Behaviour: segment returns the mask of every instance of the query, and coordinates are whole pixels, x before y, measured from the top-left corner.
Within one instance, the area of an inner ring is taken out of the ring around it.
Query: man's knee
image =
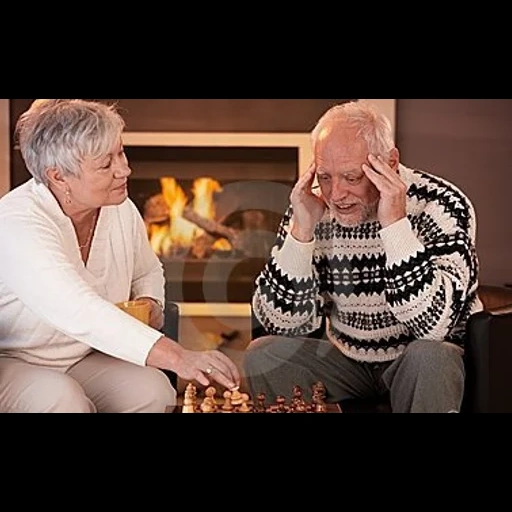
[[[266,347],[272,344],[276,341],[282,338],[278,336],[268,335],[253,340],[249,343],[246,349],[246,353],[258,352],[262,351]]]
[[[292,338],[280,336],[270,335],[253,340],[248,346],[244,354],[243,362],[244,378],[256,378],[269,374],[287,364],[293,364],[301,359],[300,355],[306,341],[302,338]]]
[[[297,340],[292,338],[288,338],[280,336],[268,335],[251,341],[247,347],[245,352],[246,360],[254,362],[264,361],[268,359],[278,358],[282,359],[293,353],[297,350]]]
[[[411,362],[418,365],[439,369],[446,365],[455,365],[463,367],[463,350],[459,347],[451,343],[425,340],[416,340],[409,345],[406,350],[406,358]]]

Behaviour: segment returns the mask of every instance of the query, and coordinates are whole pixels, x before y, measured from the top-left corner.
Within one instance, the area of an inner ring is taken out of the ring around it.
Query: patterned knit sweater
[[[291,206],[283,217],[269,261],[256,280],[256,289],[253,299],[254,313],[269,334],[291,337],[305,336],[319,328],[325,314],[328,339],[347,356],[360,361],[371,362],[390,361],[399,356],[410,342],[417,339],[451,342],[463,348],[466,322],[471,314],[482,309],[482,304],[476,293],[478,282],[478,260],[475,247],[476,225],[474,209],[469,199],[454,185],[439,177],[400,165],[399,174],[407,185],[407,217],[383,229],[378,220],[344,228],[327,211],[315,231],[315,240],[310,243],[300,243],[290,235],[292,213]]]

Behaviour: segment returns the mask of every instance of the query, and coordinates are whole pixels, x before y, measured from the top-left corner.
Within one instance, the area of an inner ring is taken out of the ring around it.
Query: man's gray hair
[[[125,126],[125,122],[114,106],[98,102],[78,99],[41,99],[33,102],[29,109],[20,116],[15,127],[15,137],[27,169],[37,182],[48,184],[46,171],[51,168],[57,168],[65,175],[80,176],[80,166],[86,157],[96,159],[108,155],[112,147],[120,138]]]
[[[369,152],[377,155],[388,156],[390,151],[395,147],[392,125],[389,119],[381,112],[372,103],[361,100],[359,101],[351,101],[334,106],[327,110],[318,121],[311,133],[311,137],[313,148],[315,147],[320,133],[326,126],[336,126],[337,123],[341,123],[355,129],[358,135],[362,137],[367,143]]]

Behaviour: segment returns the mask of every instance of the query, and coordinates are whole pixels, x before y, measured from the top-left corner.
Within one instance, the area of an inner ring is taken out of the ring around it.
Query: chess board
[[[323,413],[341,413],[342,411],[338,404],[326,404],[326,409]],[[182,413],[182,404],[174,407],[169,407],[166,409],[166,413]],[[277,413],[280,411],[266,411],[263,413]],[[220,409],[215,411],[215,413],[223,413],[222,409]],[[317,413],[314,411],[306,411],[306,413]],[[257,412],[251,409],[250,413],[255,413]],[[203,414],[201,410],[195,412]],[[291,411],[296,413],[298,411]],[[289,412],[288,410],[283,412]]]
[[[186,388],[182,404],[174,408],[169,408],[169,412],[206,414],[204,413],[264,413],[268,414],[283,413],[342,413],[341,408],[336,404],[330,404],[325,401],[326,390],[321,382],[316,382],[311,389],[310,399],[306,399],[302,389],[298,386],[294,386],[290,399],[280,396],[276,397],[275,402],[268,402],[265,395],[261,393],[254,398],[236,389],[232,390],[227,390],[220,394],[215,387],[211,386],[202,391],[198,390],[194,384],[189,383]]]

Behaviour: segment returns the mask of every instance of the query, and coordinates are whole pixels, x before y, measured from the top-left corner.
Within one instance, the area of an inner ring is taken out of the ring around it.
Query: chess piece
[[[301,387],[299,385],[295,385],[293,388],[292,393],[292,401],[297,401],[301,400],[303,395],[303,391]]]
[[[226,413],[230,413],[234,411],[234,406],[232,405],[231,400],[232,392],[228,390],[226,390],[223,394],[224,402],[222,406],[221,407],[221,411]]]
[[[237,389],[232,390],[231,399],[231,404],[236,407],[241,405],[243,401],[242,393]]]
[[[326,398],[326,389],[324,384],[320,381],[318,381],[312,386],[313,396],[317,398],[320,401],[324,402]]]
[[[292,393],[292,397],[290,406],[291,412],[303,413],[307,411],[306,403],[303,397],[303,391],[300,386],[296,385],[293,389]]]
[[[276,407],[274,412],[279,413],[284,413],[288,412],[288,409],[286,405],[286,400],[284,396],[280,395],[276,397]]]
[[[205,397],[209,399],[208,401],[211,405],[213,409],[213,412],[216,412],[218,408],[218,404],[215,397],[217,392],[216,388],[213,386],[209,386],[205,391]]]
[[[266,409],[265,405],[266,395],[263,393],[259,393],[257,396],[257,401],[254,410],[255,413],[265,413]]]
[[[182,413],[194,413],[196,404],[196,396],[197,390],[193,383],[189,383],[186,387],[184,397],[182,409]]]
[[[326,397],[326,389],[322,382],[318,381],[320,382],[315,383],[312,388],[313,392],[312,399],[312,412],[319,413],[324,413],[327,409],[325,401]]]
[[[213,402],[211,397],[205,396],[200,406],[200,409],[202,413],[214,413],[215,411],[215,403]]]
[[[252,408],[250,404],[249,403],[250,398],[248,394],[247,393],[243,393],[241,394],[242,400],[242,402],[237,411],[238,412],[242,413],[246,413],[251,412]]]

